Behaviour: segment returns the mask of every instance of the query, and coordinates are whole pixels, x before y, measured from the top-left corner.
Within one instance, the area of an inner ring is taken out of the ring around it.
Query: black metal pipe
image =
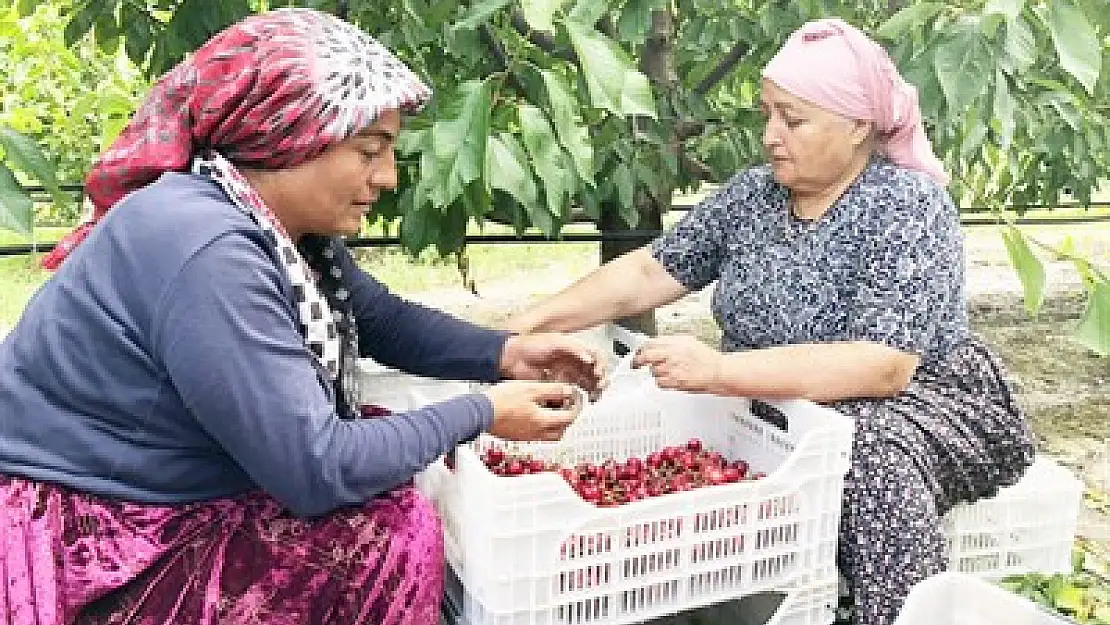
[[[553,239],[541,234],[474,235],[465,237],[466,244],[525,244],[572,243],[640,240],[646,242],[659,235],[657,231],[644,230],[601,233],[564,233]],[[1015,220],[1016,225],[1071,225],[1104,222],[1110,222],[1110,215],[1069,218],[1032,218]],[[399,246],[401,240],[397,237],[360,237],[347,239],[347,246],[351,248],[373,248]],[[42,243],[37,245],[23,244],[0,246],[0,257],[21,255],[37,252],[43,253],[52,251],[54,243]],[[961,225],[970,226],[1001,225],[1002,221],[991,219],[966,219],[961,219]]]

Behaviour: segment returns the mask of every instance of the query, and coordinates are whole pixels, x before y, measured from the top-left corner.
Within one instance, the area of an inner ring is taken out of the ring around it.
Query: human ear
[[[873,122],[865,120],[854,119],[850,121],[851,126],[849,130],[849,137],[853,146],[859,146],[871,139],[875,132],[875,126]]]

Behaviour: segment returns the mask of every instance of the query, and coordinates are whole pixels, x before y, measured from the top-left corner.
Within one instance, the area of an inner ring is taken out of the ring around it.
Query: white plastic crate
[[[956,572],[947,572],[929,578],[915,585],[909,594],[894,625],[1070,625],[1074,622],[1054,614],[1026,599],[973,575]]]
[[[448,558],[461,577],[470,601],[471,625],[626,625],[761,592],[792,592],[830,581],[835,601],[835,551],[843,479],[848,467],[853,425],[848,417],[806,401],[773,403],[789,420],[786,432],[752,415],[748,400],[659,390],[645,371],[630,374],[585,411],[558,444],[530,444],[517,447],[539,458],[567,463],[639,456],[697,437],[727,457],[747,459],[753,470],[769,474],[763,480],[716,486],[662,496],[612,508],[599,508],[582,500],[556,473],[499,478],[486,469],[478,454],[494,441],[487,435],[457,451],[455,473],[437,462],[417,482],[435,503],[445,527]]]
[[[407,373],[386,366],[369,359],[361,359],[357,362],[354,380],[356,386],[355,394],[360,404],[371,404],[383,407],[393,411],[405,411],[418,408],[424,405],[470,392],[472,387],[470,382],[434,379]]]
[[[944,523],[950,570],[978,575],[990,579],[1032,572],[1050,573],[1065,572],[1071,570],[1071,556],[1083,491],[1083,483],[1069,471],[1046,457],[1039,456],[1017,484],[1000,490],[995,497],[957,506],[944,517]]]

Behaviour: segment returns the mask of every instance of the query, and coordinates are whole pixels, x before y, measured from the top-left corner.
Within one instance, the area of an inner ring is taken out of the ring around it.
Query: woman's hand
[[[494,407],[494,417],[488,433],[503,439],[522,441],[558,441],[567,427],[576,419],[584,404],[583,393],[574,386],[559,382],[506,381],[495,385],[484,391]]]
[[[605,372],[605,363],[600,353],[579,339],[568,335],[556,333],[509,336],[502,351],[500,370],[503,377],[521,380],[542,380],[563,382],[573,384],[589,392],[593,392],[600,388]]]
[[[632,367],[648,367],[653,375],[658,387],[696,393],[714,393],[718,387],[722,366],[723,354],[692,336],[666,336],[652,339],[643,344],[632,360]]]

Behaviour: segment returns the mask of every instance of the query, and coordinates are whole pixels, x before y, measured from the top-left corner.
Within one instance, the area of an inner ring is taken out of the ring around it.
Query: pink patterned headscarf
[[[881,152],[895,164],[925,173],[942,185],[947,185],[950,180],[924,132],[916,89],[903,79],[883,48],[842,19],[831,18],[808,22],[792,34],[764,69],[763,76],[791,94],[844,117],[875,122]]]

